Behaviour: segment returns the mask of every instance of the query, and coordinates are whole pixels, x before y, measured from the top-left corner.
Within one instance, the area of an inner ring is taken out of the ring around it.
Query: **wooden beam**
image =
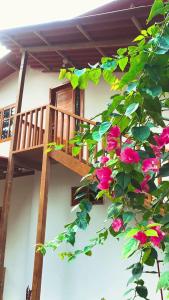
[[[90,170],[90,166],[78,160],[74,157],[69,155],[62,151],[54,151],[49,153],[49,157],[50,157],[57,162],[60,163],[69,169],[73,172],[74,172],[79,175],[83,177],[84,176],[88,174]]]
[[[44,243],[45,239],[46,223],[47,212],[48,192],[48,180],[50,164],[50,159],[48,156],[47,149],[47,145],[49,141],[50,137],[50,108],[51,107],[47,106],[46,117],[46,123],[44,141],[44,148],[42,164],[41,178],[40,189],[40,196],[39,205],[38,220],[37,229],[36,244],[40,244]],[[32,289],[32,295],[31,300],[40,300],[41,286],[42,277],[43,263],[43,258],[42,254],[36,252],[36,250],[35,249],[34,266],[33,274]]]
[[[43,35],[38,32],[34,31],[34,34],[38,37],[40,37],[38,38],[46,44],[46,45],[51,46],[51,45],[47,40],[47,39],[43,37]],[[74,66],[74,65],[70,59],[61,52],[58,50],[59,51],[54,51],[61,57],[62,57],[63,60],[65,60],[70,63],[70,65]]]
[[[93,41],[93,40],[90,36],[84,29],[81,25],[77,25],[76,27],[88,41]],[[96,49],[102,56],[106,56],[103,50],[101,49],[99,48],[101,47],[96,47]]]
[[[44,68],[48,71],[51,69],[44,63],[34,55],[31,53],[29,53],[30,56]],[[9,35],[7,34],[5,34],[5,37],[16,45],[19,49],[23,49],[23,46],[13,38]]]
[[[14,121],[13,126],[13,137],[11,140],[9,156],[8,161],[7,175],[6,176],[4,192],[3,199],[2,214],[0,232],[0,267],[2,268],[4,267],[5,249],[6,245],[7,229],[9,212],[12,187],[13,176],[14,170],[14,159],[12,151],[15,143],[16,143],[16,137],[15,133],[18,129],[18,124],[16,115],[21,111],[21,107],[22,103],[23,93],[25,78],[27,62],[28,58],[28,54],[27,52],[23,52],[21,62],[19,75],[18,84],[18,92],[16,104],[15,109]],[[3,300],[3,291],[1,288],[0,293],[0,300]]]
[[[6,64],[12,68],[13,70],[18,71],[19,70],[18,66],[17,66],[11,62],[7,60],[6,63]]]
[[[129,38],[117,39],[105,41],[99,41],[95,42],[91,41],[86,42],[72,43],[57,44],[50,46],[34,46],[25,48],[26,51],[35,53],[38,52],[52,52],[60,50],[70,50],[87,49],[99,47],[104,47],[102,48],[111,47],[121,47],[126,46],[130,44],[132,44],[132,42],[130,38]]]
[[[132,16],[131,19],[133,23],[138,30],[140,33],[142,29],[142,27],[138,19],[134,16]],[[134,8],[135,7],[133,3],[131,3],[130,8]]]

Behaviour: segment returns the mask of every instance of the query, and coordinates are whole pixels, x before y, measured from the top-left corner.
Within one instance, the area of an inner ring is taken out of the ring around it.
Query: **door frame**
[[[70,83],[64,83],[66,84],[58,85],[60,86],[54,88],[50,88],[49,95],[49,101],[50,105],[56,106],[55,99],[55,95],[57,91],[66,90],[64,89],[70,88],[72,89],[73,95],[73,105],[74,109],[73,113],[75,114],[75,110],[76,90],[78,89],[73,89]],[[79,88],[80,94],[80,114],[78,114],[79,116],[84,117],[84,90],[80,90]]]

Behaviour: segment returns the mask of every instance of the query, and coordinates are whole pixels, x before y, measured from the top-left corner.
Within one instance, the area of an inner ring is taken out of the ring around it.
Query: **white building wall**
[[[45,256],[44,265],[41,300],[100,300],[103,296],[107,300],[120,300],[124,299],[122,296],[126,288],[126,283],[129,277],[129,273],[125,269],[126,264],[121,260],[121,245],[115,239],[109,239],[104,247],[97,247],[94,251],[93,257],[79,256],[79,258],[71,263],[60,261],[55,253],[50,252]],[[36,230],[38,209],[40,173],[37,171],[35,176],[30,176],[14,179],[9,220],[7,242],[7,248],[5,260],[6,272],[4,296],[4,300],[24,300],[26,287],[31,286],[34,255],[34,249],[36,238]],[[47,218],[46,240],[52,239],[55,235],[63,230],[65,224],[72,220],[74,213],[71,213],[71,187],[78,184],[80,177],[60,165],[52,165],[49,192],[49,198]],[[61,84],[57,78],[57,74],[51,73],[43,73],[36,70],[28,69],[24,93],[22,111],[48,103],[49,95],[49,89]],[[85,116],[88,118],[92,117],[105,108],[111,93],[109,86],[102,82],[96,87],[90,83],[85,93]],[[105,218],[106,208],[109,203],[99,206],[94,206],[92,213],[92,219],[90,227],[87,232],[81,232],[78,237],[76,248],[80,248],[86,245],[87,241],[94,236],[100,225]],[[17,72],[0,83],[0,108],[15,102],[17,91]],[[0,144],[0,155],[8,155],[9,143]],[[148,279],[150,290],[154,289],[156,278],[149,274]],[[151,292],[150,299],[156,300],[160,300],[160,295],[156,295]],[[0,181],[0,194],[3,195],[4,182]],[[3,200],[0,196],[0,202]]]

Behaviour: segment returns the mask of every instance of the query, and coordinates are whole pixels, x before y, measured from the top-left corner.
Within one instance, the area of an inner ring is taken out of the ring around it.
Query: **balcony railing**
[[[50,105],[46,105],[29,111],[17,114],[16,124],[17,128],[15,135],[15,141],[13,151],[18,152],[32,149],[38,147],[43,146],[44,142],[44,136],[46,125],[46,121],[47,107],[49,107],[50,119],[50,133],[49,142],[53,142],[64,145],[62,151],[69,155],[72,155],[72,146],[68,141],[75,136],[75,132],[79,129],[82,133],[84,129],[82,125],[87,125],[91,129],[96,123],[92,121],[82,117]],[[89,150],[87,145],[83,145],[81,150],[77,157],[77,159],[85,163],[89,163]]]

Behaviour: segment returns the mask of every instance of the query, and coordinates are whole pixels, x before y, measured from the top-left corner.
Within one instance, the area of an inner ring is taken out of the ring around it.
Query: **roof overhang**
[[[125,47],[132,44],[133,38],[138,34],[140,30],[146,26],[146,20],[150,10],[153,0],[116,0],[94,11],[87,15],[70,20],[25,27],[0,31],[0,40],[7,48],[11,49],[11,53],[6,57],[0,61],[0,80],[11,74],[13,72],[19,69],[21,53],[24,49],[29,52],[29,65],[33,68],[40,68],[45,72],[57,71],[63,66],[69,67],[74,66],[77,68],[85,67],[89,64],[95,64],[103,56],[110,56],[114,54],[119,47]]]

